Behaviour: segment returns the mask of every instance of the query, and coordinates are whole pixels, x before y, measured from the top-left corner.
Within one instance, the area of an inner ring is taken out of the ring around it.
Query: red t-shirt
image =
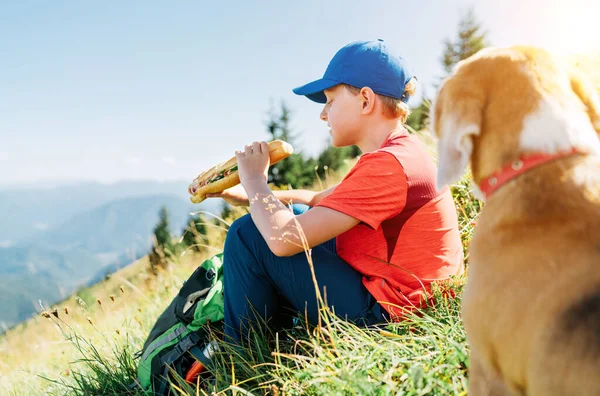
[[[391,134],[379,150],[364,154],[333,192],[317,204],[344,213],[362,222],[336,238],[338,255],[363,275],[363,284],[392,317],[401,316],[403,310],[418,307],[429,297],[431,281],[442,280],[463,273],[463,255],[455,206],[448,186],[438,191],[436,185],[436,168],[430,156],[423,148],[417,137],[404,131]]]

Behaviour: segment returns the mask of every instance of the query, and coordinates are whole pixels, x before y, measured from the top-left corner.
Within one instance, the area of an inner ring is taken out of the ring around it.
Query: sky
[[[599,2],[595,0],[484,0],[473,2],[459,0],[377,1],[197,1],[105,1],[101,2],[0,0],[0,186],[55,182],[98,181],[105,183],[134,179],[191,180],[203,170],[228,159],[248,142],[269,139],[265,126],[270,108],[284,101],[292,111],[292,125],[298,136],[295,149],[315,157],[328,143],[328,127],[318,118],[322,106],[292,93],[292,88],[322,77],[328,62],[338,49],[351,41],[383,39],[400,52],[419,79],[419,92],[433,93],[432,85],[444,75],[440,63],[444,39],[455,37],[461,15],[472,5],[493,46],[532,44],[560,53],[600,51]],[[418,104],[419,94],[409,104]]]

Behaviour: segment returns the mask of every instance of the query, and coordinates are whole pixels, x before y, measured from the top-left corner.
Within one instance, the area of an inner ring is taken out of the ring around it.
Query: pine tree
[[[473,8],[469,8],[462,16],[459,22],[458,34],[454,40],[448,39],[444,40],[444,51],[440,60],[446,73],[449,74],[457,63],[473,55],[487,46],[487,32],[483,31],[481,24],[477,19]],[[407,120],[407,125],[414,130],[419,130],[428,127],[431,101],[425,94],[419,106],[413,109],[411,114]]]
[[[169,214],[166,206],[162,206],[159,213],[159,222],[154,229],[154,234],[156,237],[157,245],[160,247],[166,246],[168,247],[171,243],[172,237],[169,228]]]
[[[324,178],[328,172],[337,171],[344,165],[346,160],[355,158],[361,155],[360,149],[356,146],[350,146],[337,148],[330,145],[320,153],[317,160],[318,166],[317,173],[320,178]]]
[[[430,107],[431,103],[429,99],[424,95],[419,106],[413,109],[412,110],[405,124],[411,129],[415,131],[419,131],[427,126],[429,119],[429,115]]]
[[[477,19],[473,8],[469,8],[467,12],[462,16],[459,25],[458,35],[454,41],[447,39],[444,42],[445,49],[441,59],[442,64],[446,73],[450,73],[455,65],[460,61],[465,59],[473,55],[488,45],[486,37],[487,32],[483,31],[481,24]]]
[[[291,111],[283,101],[279,113],[277,113],[272,109],[270,110],[269,119],[266,124],[268,132],[273,140],[279,139],[287,142],[295,147],[295,152],[289,157],[270,167],[268,176],[269,182],[278,187],[302,188],[312,185],[316,177],[314,171],[316,163],[312,158],[305,158],[304,153],[297,151],[296,139],[297,135],[293,133],[290,125],[291,117]]]
[[[221,219],[225,220],[226,221],[231,215],[233,211],[232,212],[232,208],[228,203],[224,202],[223,203],[220,214]],[[216,219],[215,220],[215,224],[219,224],[220,222],[220,220]]]
[[[173,250],[172,237],[169,228],[169,215],[166,206],[162,206],[159,213],[159,221],[153,231],[154,233],[154,243],[149,258],[152,271],[155,273],[158,266],[165,267],[167,264],[167,259]]]

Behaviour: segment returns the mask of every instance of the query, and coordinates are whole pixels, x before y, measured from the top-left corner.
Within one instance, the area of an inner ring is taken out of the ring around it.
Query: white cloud
[[[177,161],[176,160],[175,158],[168,156],[164,156],[163,158],[162,156],[162,161],[169,165],[175,165]]]
[[[9,159],[9,154],[8,152],[4,152],[0,151],[0,161],[8,161]]]

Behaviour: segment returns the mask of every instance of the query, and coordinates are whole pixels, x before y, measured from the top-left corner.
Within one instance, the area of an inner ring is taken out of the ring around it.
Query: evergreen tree
[[[283,101],[280,110],[278,113],[271,109],[268,120],[266,124],[271,140],[279,139],[287,142],[294,146],[295,150],[294,154],[270,167],[268,175],[268,181],[278,187],[302,188],[312,185],[316,177],[314,171],[317,162],[310,158],[306,158],[302,152],[297,151],[296,136],[292,131],[290,124],[291,116],[291,111]]]
[[[221,219],[226,220],[231,216],[232,212],[231,206],[228,203],[224,202],[223,203],[220,214]],[[215,220],[215,224],[220,224],[220,220],[216,219]]]
[[[441,62],[444,69],[447,74],[451,72],[454,66],[460,61],[468,58],[487,46],[487,32],[483,31],[481,24],[477,19],[473,9],[469,8],[462,16],[459,22],[458,34],[454,40],[448,39],[444,40],[444,51],[441,58]],[[411,114],[407,120],[407,125],[414,130],[420,130],[428,126],[431,101],[425,94],[418,107],[414,108]]]
[[[320,178],[324,178],[327,172],[334,171],[338,171],[344,165],[346,160],[355,158],[361,155],[361,152],[358,146],[350,146],[337,148],[330,145],[320,153],[317,160],[318,166],[317,172]]]
[[[418,131],[428,126],[429,116],[431,101],[424,95],[418,107],[413,108],[405,124],[411,129],[415,131]]]
[[[159,213],[159,221],[153,231],[154,233],[154,243],[149,258],[152,271],[155,273],[158,266],[165,267],[167,264],[167,258],[173,250],[172,241],[172,237],[169,228],[169,215],[166,206],[162,206]]]
[[[159,247],[170,246],[172,237],[169,228],[169,215],[166,206],[162,206],[159,213],[159,222],[154,229],[154,234],[156,238],[156,242]]]
[[[471,56],[488,45],[486,37],[487,32],[483,31],[480,23],[477,19],[473,9],[469,8],[467,12],[462,16],[459,24],[459,28],[457,36],[455,40],[446,39],[444,42],[445,49],[441,59],[442,64],[446,73],[450,73],[455,65],[460,61],[465,59]]]

